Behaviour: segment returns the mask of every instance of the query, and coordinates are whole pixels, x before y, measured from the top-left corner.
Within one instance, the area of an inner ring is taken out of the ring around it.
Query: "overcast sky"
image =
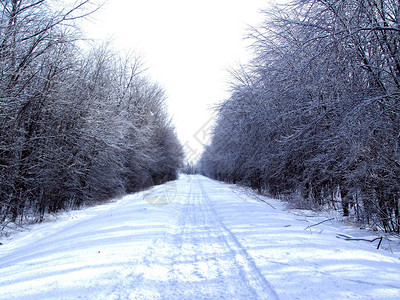
[[[228,97],[229,79],[228,68],[232,68],[248,61],[251,52],[245,49],[249,43],[243,40],[249,25],[258,25],[262,20],[259,10],[268,7],[268,0],[204,0],[200,1],[182,0],[108,0],[103,9],[94,16],[92,22],[86,27],[89,36],[101,40],[113,39],[114,48],[125,50],[133,50],[141,56],[151,78],[159,83],[165,90],[168,97],[167,104],[179,137],[185,147],[189,157],[193,159],[202,151],[202,143],[208,141],[206,129],[212,124],[212,106]]]

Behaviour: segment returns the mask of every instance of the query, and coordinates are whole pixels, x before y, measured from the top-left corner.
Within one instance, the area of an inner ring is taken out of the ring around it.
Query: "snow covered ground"
[[[182,176],[179,180],[139,193],[127,196],[114,202],[62,215],[55,221],[31,226],[29,231],[22,232],[1,240],[0,253],[0,299],[9,299],[241,299],[400,299],[400,261],[398,256],[382,249],[376,250],[377,243],[349,241],[337,237],[366,235],[361,231],[333,220],[312,227],[327,218],[301,215],[285,210],[283,204],[276,200],[263,198],[268,204],[239,193],[227,185],[197,176]]]

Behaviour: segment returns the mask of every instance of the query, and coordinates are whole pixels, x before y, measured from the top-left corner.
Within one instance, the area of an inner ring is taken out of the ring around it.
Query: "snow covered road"
[[[400,260],[385,250],[377,250],[375,245],[338,239],[339,234],[354,234],[354,229],[335,222],[327,222],[305,230],[310,225],[323,220],[317,217],[308,218],[283,211],[283,204],[276,200],[266,199],[272,206],[237,193],[228,186],[197,175],[193,176],[182,176],[179,180],[139,193],[127,196],[115,202],[65,214],[56,221],[35,225],[27,232],[19,233],[0,247],[0,299],[251,299],[400,299]]]

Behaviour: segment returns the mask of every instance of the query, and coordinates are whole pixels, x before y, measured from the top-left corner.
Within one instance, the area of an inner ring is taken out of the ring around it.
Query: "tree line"
[[[79,20],[96,10],[88,1],[75,2],[70,6],[47,0],[5,0],[0,3],[0,224],[23,221],[25,219],[41,221],[46,213],[100,202],[125,193],[134,192],[175,178],[183,160],[183,151],[166,111],[164,90],[144,75],[140,60],[132,55],[123,55],[112,51],[109,45],[95,45],[82,47],[83,42],[79,30]]]
[[[263,11],[265,21],[259,26],[251,29],[250,37],[255,55],[251,63],[233,72],[234,80],[230,97],[216,108],[218,118],[213,132],[211,144],[206,148],[200,161],[202,172],[212,178],[246,185],[275,196],[285,197],[288,201],[311,207],[329,206],[342,209],[345,216],[351,215],[364,224],[369,224],[386,231],[400,232],[399,200],[400,196],[400,2],[395,0],[297,0]]]

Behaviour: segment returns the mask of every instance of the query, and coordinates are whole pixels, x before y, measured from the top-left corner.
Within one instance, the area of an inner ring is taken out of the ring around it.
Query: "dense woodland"
[[[144,76],[140,61],[133,56],[114,53],[108,45],[93,46],[83,41],[79,32],[79,21],[96,10],[88,1],[66,1],[63,8],[59,1],[32,0],[5,0],[0,3],[0,224],[5,225],[9,222],[19,222],[25,219],[41,221],[45,213],[97,203],[128,192],[132,192],[176,178],[177,170],[182,165],[183,151],[167,115],[164,103],[165,96],[162,88]]]
[[[255,55],[253,61],[235,72],[231,96],[216,108],[218,116],[211,143],[206,149],[200,161],[202,172],[209,177],[250,186],[262,192],[285,198],[295,205],[311,208],[327,206],[343,210],[345,216],[353,216],[363,223],[388,231],[399,232],[400,170],[400,0],[297,0],[264,12],[265,20],[261,25],[251,30],[250,37]]]

